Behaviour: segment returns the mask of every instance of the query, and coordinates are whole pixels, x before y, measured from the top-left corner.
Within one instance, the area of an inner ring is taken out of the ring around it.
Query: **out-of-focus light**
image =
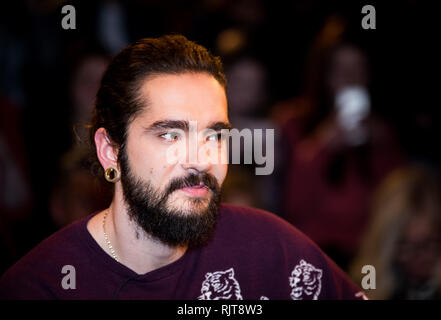
[[[340,126],[347,134],[347,141],[352,145],[358,145],[364,142],[367,138],[367,134],[366,130],[362,125],[362,121],[367,118],[370,112],[371,106],[369,94],[366,88],[358,86],[350,86],[342,88],[336,95],[335,102],[335,106],[337,110],[337,120]]]

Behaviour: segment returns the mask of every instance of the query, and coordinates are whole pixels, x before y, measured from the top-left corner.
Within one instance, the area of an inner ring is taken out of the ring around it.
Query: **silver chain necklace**
[[[108,214],[110,210],[106,210],[105,215],[104,213],[103,224],[103,228],[104,238],[106,242],[112,257],[117,261],[119,262],[118,258],[113,247],[110,242],[110,241],[106,232],[105,225],[106,219]]]

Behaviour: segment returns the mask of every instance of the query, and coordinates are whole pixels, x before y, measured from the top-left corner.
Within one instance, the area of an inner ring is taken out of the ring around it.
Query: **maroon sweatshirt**
[[[138,274],[115,260],[102,249],[87,230],[87,223],[94,213],[55,233],[41,243],[10,268],[0,279],[0,299],[195,299],[351,299],[362,299],[362,294],[359,288],[313,243],[302,233],[285,221],[270,213],[261,210],[239,207],[223,204],[220,208],[219,218],[213,238],[206,246],[189,250],[178,260],[170,264],[145,274]]]

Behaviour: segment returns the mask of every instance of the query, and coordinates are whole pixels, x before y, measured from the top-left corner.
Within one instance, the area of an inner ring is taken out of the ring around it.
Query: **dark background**
[[[161,1],[47,1],[12,1],[2,4],[0,15],[0,62],[1,132],[9,149],[9,159],[18,166],[23,178],[25,192],[14,207],[1,203],[2,260],[0,273],[43,239],[66,223],[57,223],[52,212],[54,191],[61,187],[65,172],[60,167],[60,160],[76,143],[73,127],[74,112],[69,90],[72,78],[83,56],[91,52],[110,58],[124,46],[140,38],[159,36],[168,33],[179,33],[205,46],[213,53],[222,57],[227,67],[238,57],[245,56],[256,58],[265,68],[267,73],[267,103],[254,112],[257,119],[269,119],[274,105],[302,94],[305,88],[306,66],[314,41],[330,16],[337,16],[345,22],[344,35],[362,47],[370,61],[372,109],[396,132],[404,157],[410,162],[421,162],[438,172],[441,160],[438,139],[440,132],[439,102],[435,97],[439,91],[439,72],[435,66],[439,59],[434,50],[439,40],[439,26],[433,17],[436,11],[425,3],[414,1],[387,2],[383,1],[253,1],[249,0]],[[114,3],[122,18],[123,35],[113,44],[102,34],[102,30],[110,30],[112,22],[100,25],[103,7]],[[231,54],[222,50],[219,39],[225,30],[234,30],[244,36],[241,47]],[[361,26],[361,8],[368,3],[376,8],[376,30],[364,30]],[[61,7],[68,3],[76,8],[76,30],[63,30]],[[256,205],[279,214],[278,197]],[[6,178],[8,167],[4,161],[0,173],[3,180],[0,188],[5,195],[10,187]],[[270,183],[277,185],[280,173]],[[105,204],[107,190],[102,191]]]

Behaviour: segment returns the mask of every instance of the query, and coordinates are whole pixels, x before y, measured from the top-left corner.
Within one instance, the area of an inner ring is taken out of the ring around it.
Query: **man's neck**
[[[187,247],[171,247],[160,242],[152,238],[137,226],[135,222],[130,219],[123,201],[122,193],[116,184],[114,198],[108,210],[109,210],[105,223],[106,233],[111,244],[114,249],[120,263],[126,266],[138,274],[144,274],[162,267],[174,262],[184,255]],[[87,227],[92,236],[106,253],[110,254],[109,248],[104,238],[103,224],[105,210],[91,219]]]

